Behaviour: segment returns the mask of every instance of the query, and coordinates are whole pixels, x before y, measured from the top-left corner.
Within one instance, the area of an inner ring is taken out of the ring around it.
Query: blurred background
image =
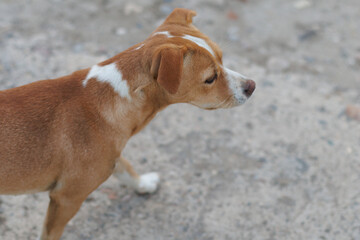
[[[152,240],[284,240],[313,239],[360,240],[360,5],[358,0],[170,0],[143,0],[131,1],[101,0],[91,1],[67,0],[0,0],[0,89],[6,89],[42,79],[60,77],[82,68],[89,67],[124,50],[146,38],[176,6],[196,10],[195,25],[223,48],[225,65],[250,77],[257,82],[257,88],[251,99],[242,107],[228,110],[204,111],[189,105],[174,105],[159,114],[149,126],[129,142],[124,153],[140,173],[158,171],[162,178],[161,189],[153,196],[138,196],[130,189],[122,188],[113,176],[88,198],[77,215],[66,228],[63,239]],[[35,239],[40,233],[48,202],[47,193],[32,195],[0,197],[0,240]]]

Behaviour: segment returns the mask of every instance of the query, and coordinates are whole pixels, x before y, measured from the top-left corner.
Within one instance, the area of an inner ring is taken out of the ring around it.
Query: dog
[[[159,111],[173,103],[189,103],[204,109],[230,108],[243,104],[252,94],[255,89],[255,82],[238,73],[222,66],[222,53],[219,47],[192,24],[192,18],[196,15],[195,11],[179,8],[174,10],[156,30],[145,40],[113,57],[90,68],[77,71],[69,75],[57,79],[45,80],[6,90],[0,91],[0,194],[21,194],[48,191],[50,200],[40,240],[55,240],[60,239],[66,224],[77,213],[84,199],[112,174],[116,175],[123,183],[142,194],[155,192],[159,183],[158,173],[137,174],[128,161],[121,156],[121,152],[130,138],[146,126]]]

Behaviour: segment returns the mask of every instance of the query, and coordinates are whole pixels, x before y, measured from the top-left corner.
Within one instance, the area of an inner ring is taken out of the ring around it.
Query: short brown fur
[[[121,97],[108,83],[100,82],[93,78],[83,85],[90,69],[81,70],[67,76],[56,79],[40,81],[0,92],[0,194],[16,194],[49,191],[50,202],[41,238],[43,240],[56,240],[60,238],[66,224],[76,213],[87,196],[109,177],[114,172],[120,173],[127,172],[136,182],[140,178],[128,162],[121,157],[121,152],[129,138],[145,127],[158,112],[173,103],[186,102],[208,109],[234,106],[234,101],[222,68],[222,54],[218,47],[192,25],[192,18],[197,13],[186,9],[176,9],[155,32],[167,31],[176,36],[187,34],[205,39],[215,52],[215,57],[195,44],[181,38],[167,38],[161,35],[152,35],[146,40],[97,65],[104,66],[114,62],[128,84],[131,100]],[[204,85],[204,72],[207,68],[210,74],[217,71],[219,76],[217,81],[210,86]]]

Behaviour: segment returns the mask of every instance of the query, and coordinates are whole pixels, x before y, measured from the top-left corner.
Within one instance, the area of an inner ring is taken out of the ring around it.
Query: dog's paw
[[[155,172],[150,172],[152,173],[147,173],[140,176],[138,185],[136,189],[136,192],[140,194],[153,193],[157,190],[159,183],[160,179],[159,174]]]

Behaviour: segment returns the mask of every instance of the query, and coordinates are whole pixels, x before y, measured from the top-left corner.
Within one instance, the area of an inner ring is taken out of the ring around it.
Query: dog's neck
[[[121,143],[115,144],[122,148],[124,143],[131,137],[142,129],[154,118],[156,114],[170,104],[165,90],[161,88],[146,70],[144,67],[139,67],[139,62],[133,54],[131,59],[128,59],[126,52],[120,54],[93,67],[85,72],[86,76],[83,81],[84,90],[88,96],[92,96],[87,99],[91,101],[97,106],[96,111],[108,129],[111,129],[115,139],[121,139]]]

